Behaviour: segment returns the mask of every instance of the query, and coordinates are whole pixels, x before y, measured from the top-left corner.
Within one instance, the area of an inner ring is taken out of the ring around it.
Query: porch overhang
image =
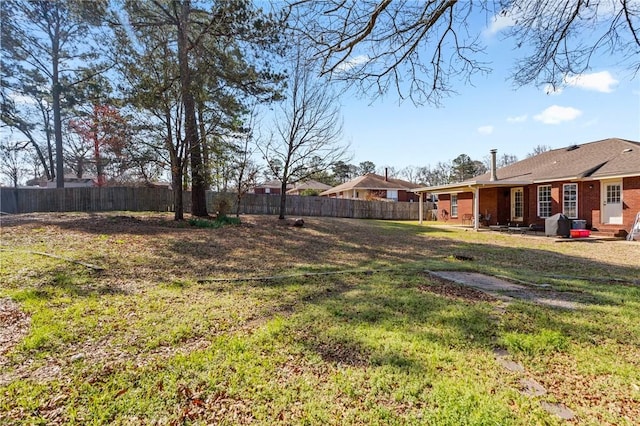
[[[508,187],[529,185],[533,181],[520,181],[511,180],[507,181],[468,181],[452,184],[417,188],[412,191],[419,194],[421,193],[442,194],[453,193],[472,192],[476,189],[499,187]]]
[[[480,189],[514,187],[530,185],[533,181],[508,180],[502,181],[471,180],[452,184],[418,188],[412,190],[420,196],[419,223],[423,223],[422,203],[424,194],[428,193],[437,195],[440,194],[451,194],[469,192],[473,192],[473,205],[474,229],[478,231],[480,220],[479,205]]]

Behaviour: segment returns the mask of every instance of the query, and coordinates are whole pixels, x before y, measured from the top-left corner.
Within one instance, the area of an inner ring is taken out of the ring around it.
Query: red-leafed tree
[[[117,108],[109,105],[94,105],[91,113],[87,116],[82,118],[70,120],[68,128],[77,133],[83,142],[92,146],[94,159],[96,167],[97,181],[98,186],[104,186],[106,182],[104,170],[113,157],[121,158],[127,142],[127,122],[122,116]]]

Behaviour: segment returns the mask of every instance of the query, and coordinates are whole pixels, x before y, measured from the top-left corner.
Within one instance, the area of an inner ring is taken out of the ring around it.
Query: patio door
[[[611,181],[609,182],[604,182],[602,189],[602,224],[623,224],[622,209],[622,181]]]
[[[523,187],[511,188],[511,216],[510,220],[516,222],[523,222],[524,200]]]

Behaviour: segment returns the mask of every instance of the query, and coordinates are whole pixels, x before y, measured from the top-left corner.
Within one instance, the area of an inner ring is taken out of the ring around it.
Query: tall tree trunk
[[[174,220],[179,221],[184,220],[184,205],[183,201],[182,180],[182,161],[178,158],[176,158],[174,163],[172,158],[172,187],[174,203]]]
[[[286,190],[287,185],[286,180],[283,179],[281,187],[280,201],[279,218],[280,219],[285,219],[286,205]]]
[[[189,50],[188,29],[189,23],[190,1],[186,0],[179,5],[180,9],[180,13],[178,29],[178,47],[180,74],[180,78],[185,118],[185,135],[189,148],[191,164],[192,182],[192,215],[197,216],[208,216],[206,204],[206,183],[204,178],[202,156],[202,148],[198,134],[195,105],[195,101],[192,92],[188,48]]]
[[[34,143],[35,146],[44,168],[47,180],[52,180],[55,175],[55,167],[53,157],[53,151],[51,143],[51,135],[50,116],[45,106],[44,107],[41,101],[39,107],[42,113],[43,118],[43,122],[45,126],[45,134],[46,136],[49,166],[47,166],[47,163],[39,147]]]
[[[211,186],[213,182],[212,176],[212,172],[209,147],[207,143],[205,123],[204,120],[204,106],[203,102],[199,101],[198,104],[198,121],[201,141],[203,164],[205,183],[207,187]]]
[[[170,162],[172,182],[172,187],[174,206],[174,220],[179,221],[184,220],[184,214],[183,191],[182,185],[183,173],[183,160],[180,155],[180,150],[175,148],[173,142],[173,136],[171,112],[170,108],[165,108],[164,114],[167,131],[167,136],[165,145],[170,155]],[[181,145],[180,141],[175,141],[177,142],[175,146],[180,147]]]
[[[61,86],[59,80],[59,60],[58,56],[59,52],[59,36],[56,32],[53,39],[53,46],[52,50],[53,54],[52,67],[52,104],[54,119],[54,133],[56,152],[56,188],[64,188],[64,172],[63,149],[61,115],[61,106],[60,102]],[[59,29],[56,26],[56,31]]]

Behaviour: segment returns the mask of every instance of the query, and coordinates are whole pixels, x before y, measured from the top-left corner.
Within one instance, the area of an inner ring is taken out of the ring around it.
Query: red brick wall
[[[480,189],[480,201],[479,210],[482,215],[491,214],[491,224],[505,224],[510,222],[511,207],[510,202],[510,188],[499,187],[499,188]],[[585,220],[588,228],[600,226],[601,208],[601,183],[597,181],[589,181],[585,182],[577,182],[578,192],[578,219]],[[640,176],[623,179],[623,227],[627,229],[631,227],[636,215],[640,210]],[[523,221],[525,225],[535,224],[544,226],[546,218],[538,218],[537,205],[537,195],[538,187],[545,184],[524,187],[524,214]],[[463,214],[473,214],[473,192],[468,192],[458,193],[458,217],[449,217],[449,221],[455,224],[461,223]],[[551,216],[562,212],[562,197],[563,185],[567,183],[576,183],[571,181],[551,182]],[[438,216],[444,209],[451,213],[450,195],[442,193],[439,197],[438,208]]]
[[[524,188],[525,202],[524,215],[523,220],[529,225],[533,224],[540,225],[544,225],[544,219],[540,219],[537,214],[537,197],[538,185],[531,185]],[[552,196],[553,194],[553,187],[552,189]]]
[[[280,195],[281,191],[281,189],[279,188],[270,188],[270,190],[269,194],[274,195]],[[255,194],[266,194],[266,192],[265,188],[255,188]]]
[[[600,205],[600,182],[580,182],[562,181],[551,183],[551,196],[552,200],[551,209],[551,215],[563,212],[562,197],[563,185],[569,183],[577,183],[578,199],[578,219],[587,220],[587,228],[592,226],[595,214],[599,219]],[[544,225],[546,218],[540,218],[537,211],[538,195],[538,187],[546,184],[529,185],[525,190],[525,201],[528,211],[526,211],[525,222],[528,224]]]
[[[462,218],[464,214],[473,214],[473,194],[470,192],[465,192],[456,194],[458,198],[458,213],[456,217],[451,216],[451,203],[450,194],[445,194],[439,195],[438,208],[438,220],[441,220],[440,215],[443,209],[447,211],[449,215],[448,220],[450,223],[457,224],[462,224]]]
[[[498,202],[500,194],[503,194],[499,188],[489,188],[487,189],[481,189],[479,193],[480,195],[479,205],[479,209],[480,213],[486,217],[487,213],[491,215],[491,219],[489,223],[491,225],[498,223],[506,223],[503,221],[501,222],[498,213]]]
[[[398,201],[408,202],[409,201],[419,201],[419,195],[415,193],[411,192],[408,192],[404,190],[399,190],[398,193]]]
[[[629,230],[633,224],[636,216],[640,211],[640,176],[625,178],[623,180],[623,220],[625,229]]]
[[[578,214],[580,219],[587,221],[586,226],[589,228],[596,226],[600,223],[601,187],[599,180],[594,182],[582,182],[578,183]],[[597,222],[594,222],[594,217],[596,218]]]
[[[438,196],[438,221],[441,221],[441,214],[443,210],[449,213],[450,213],[451,209],[450,194],[442,194]]]
[[[578,219],[585,220],[588,228],[595,227],[601,224],[601,181],[588,181],[586,182],[577,182],[578,188]],[[640,176],[638,177],[625,178],[623,181],[623,216],[624,228],[630,228],[634,220],[637,213],[640,212]],[[544,224],[544,218],[537,217],[537,189],[538,185],[531,185],[529,188],[529,199],[528,203],[529,213],[528,219],[530,223]],[[570,181],[552,182],[552,215],[558,213],[562,213],[562,192],[563,184],[570,183]]]
[[[463,215],[468,214],[473,214],[473,192],[464,192],[462,193],[458,193],[458,214],[457,221],[462,222]]]

